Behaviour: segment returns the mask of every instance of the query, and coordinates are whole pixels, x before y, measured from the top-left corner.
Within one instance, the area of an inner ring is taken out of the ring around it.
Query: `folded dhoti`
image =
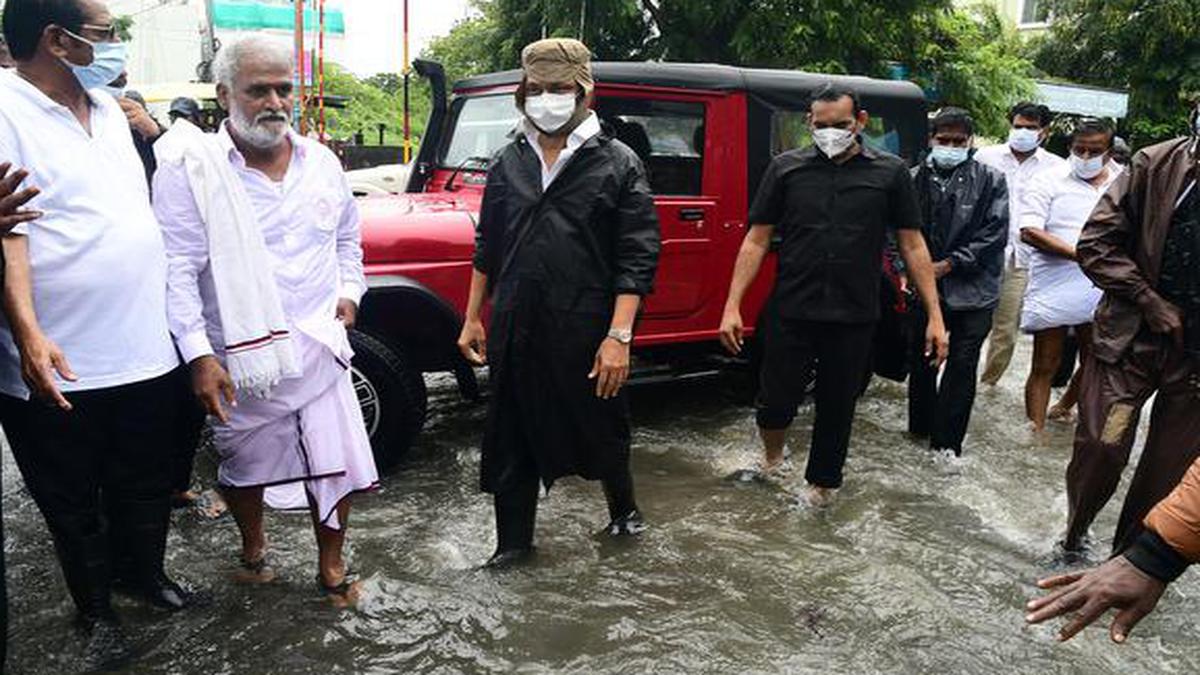
[[[345,362],[320,343],[301,334],[297,337],[302,354],[303,376],[283,381],[267,399],[238,398],[238,405],[231,410],[229,425],[214,425],[214,443],[220,459],[218,482],[222,487],[267,487],[266,502],[274,508],[307,508],[314,504],[323,524],[339,530],[341,526],[336,513],[336,505],[349,494],[377,488],[378,476],[357,398]]]

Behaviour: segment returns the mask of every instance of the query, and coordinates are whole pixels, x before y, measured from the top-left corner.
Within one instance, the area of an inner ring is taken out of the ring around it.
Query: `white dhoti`
[[[266,400],[239,396],[237,406],[231,409],[229,425],[214,425],[214,443],[220,458],[218,484],[233,488],[266,487],[265,502],[274,508],[308,508],[314,504],[322,524],[335,529],[342,528],[335,507],[351,493],[374,489],[378,484],[378,476],[365,426],[348,370],[348,346],[337,355],[322,343],[298,331],[292,332],[301,356],[302,376],[284,380]]]

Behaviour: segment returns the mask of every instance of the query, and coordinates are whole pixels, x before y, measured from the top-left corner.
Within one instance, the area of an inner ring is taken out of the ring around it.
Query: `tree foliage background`
[[[1136,146],[1186,133],[1189,104],[1200,98],[1200,0],[1050,0],[1050,10],[1054,18],[1049,32],[1031,44],[1031,52],[1038,68],[1047,74],[1080,83],[1130,90],[1130,113],[1124,126]]]
[[[347,107],[343,109],[326,108],[328,133],[335,138],[345,139],[361,131],[367,144],[378,144],[378,126],[384,124],[384,142],[388,145],[401,145],[403,125],[402,121],[403,103],[402,78],[399,74],[383,73],[361,79],[337,65],[326,62],[326,88],[328,95],[348,97]],[[414,138],[419,139],[423,134],[430,107],[430,100],[425,85],[414,74],[410,79],[411,127]]]
[[[459,23],[450,34],[432,42],[425,55],[444,63],[451,78],[518,66],[521,47],[544,36],[581,37],[599,60],[635,60],[656,59],[857,74],[882,77],[900,74],[924,86],[934,105],[955,104],[973,110],[984,133],[998,136],[1004,132],[1006,110],[1014,101],[1033,95],[1032,68],[1014,28],[985,5],[963,8],[950,0],[894,0],[866,3],[854,0],[474,0],[475,17]]]

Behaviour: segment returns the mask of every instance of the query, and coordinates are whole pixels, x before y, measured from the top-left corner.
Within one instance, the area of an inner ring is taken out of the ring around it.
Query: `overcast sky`
[[[360,75],[368,75],[380,72],[398,72],[401,67],[402,46],[400,40],[403,0],[341,0],[347,26],[347,35],[353,35],[353,40],[347,40],[342,48],[339,61],[353,72]],[[448,33],[456,21],[468,16],[469,0],[409,0],[410,19],[411,56],[416,59],[431,39]]]
[[[469,0],[410,0],[410,27],[413,43],[412,47],[414,54],[419,54],[432,38],[447,34],[455,22],[467,16],[469,11]]]

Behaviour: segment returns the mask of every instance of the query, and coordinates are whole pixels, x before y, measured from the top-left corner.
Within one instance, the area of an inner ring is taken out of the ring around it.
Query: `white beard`
[[[238,107],[232,106],[230,112],[229,121],[232,128],[240,139],[253,147],[266,150],[277,147],[286,138],[287,128],[290,123],[290,114],[286,111],[281,113],[267,112],[260,113],[253,119],[248,118]],[[281,124],[277,122],[264,122],[264,118],[268,118],[276,115],[281,115],[285,118]]]

